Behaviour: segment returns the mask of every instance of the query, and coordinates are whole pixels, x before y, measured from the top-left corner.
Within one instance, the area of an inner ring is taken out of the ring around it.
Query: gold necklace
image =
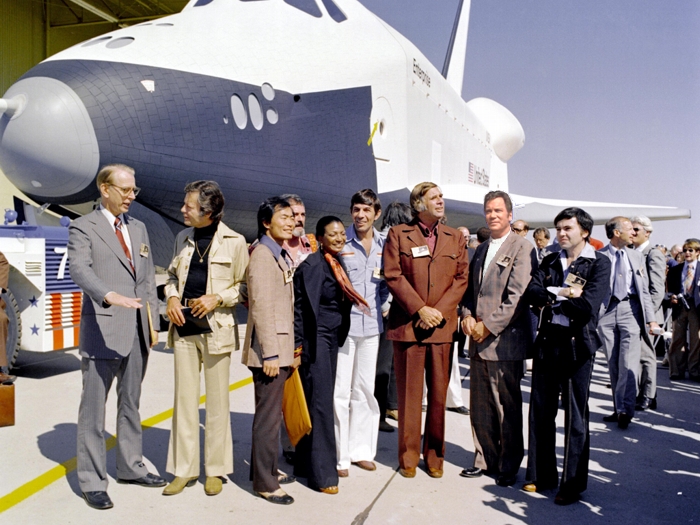
[[[198,243],[199,242],[195,241],[195,248],[200,258],[198,262],[203,263],[204,258],[208,252],[213,242],[214,238],[212,236],[212,239],[205,250],[203,254],[199,252]]]

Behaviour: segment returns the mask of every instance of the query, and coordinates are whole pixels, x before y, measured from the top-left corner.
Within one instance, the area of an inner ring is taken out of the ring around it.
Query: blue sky
[[[525,127],[526,145],[509,162],[510,190],[515,193],[554,198],[675,206],[691,209],[694,219],[656,222],[652,242],[669,244],[700,236],[700,2],[689,0],[666,2],[647,0],[472,0],[463,95],[466,100],[480,96],[491,98],[508,107]],[[363,4],[414,42],[436,67],[441,68],[459,0],[360,0]],[[601,226],[595,228],[594,236],[605,239]]]

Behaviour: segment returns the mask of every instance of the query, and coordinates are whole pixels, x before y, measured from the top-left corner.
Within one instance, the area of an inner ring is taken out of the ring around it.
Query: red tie
[[[126,243],[121,230],[122,221],[117,216],[114,223],[116,235],[120,243],[133,272],[135,273],[135,268],[131,256],[130,251]]]

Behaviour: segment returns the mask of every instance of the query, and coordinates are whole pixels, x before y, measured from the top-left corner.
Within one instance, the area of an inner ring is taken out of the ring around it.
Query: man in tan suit
[[[289,202],[279,197],[272,197],[262,203],[257,215],[259,242],[252,252],[247,274],[247,288],[249,311],[242,363],[248,366],[253,375],[255,394],[255,413],[253,423],[251,460],[251,474],[254,492],[271,503],[289,505],[295,500],[280,488],[280,483],[294,482],[294,477],[280,474],[277,468],[280,426],[282,419],[282,402],[285,382],[300,364],[300,355],[295,354],[294,325],[294,302],[291,258],[281,246],[291,238],[294,227],[294,215]]]
[[[0,298],[0,384],[12,384],[17,377],[9,374],[9,368],[6,348],[8,333],[9,319],[5,311],[6,306],[4,300]],[[4,254],[0,253],[0,293],[4,293],[8,288],[10,266]]]
[[[428,403],[423,445],[423,459],[431,477],[440,478],[443,472],[446,392],[449,381],[449,358],[453,335],[457,328],[457,306],[465,291],[467,280],[468,258],[465,239],[461,232],[441,224],[445,213],[442,192],[435,183],[425,182],[416,186],[411,193],[411,206],[414,219],[408,224],[395,226],[390,229],[384,249],[384,269],[388,287],[393,296],[387,328],[387,339],[394,341],[394,352],[399,408],[399,463],[401,476],[414,478],[420,454],[422,397],[424,370],[428,389]]]
[[[469,347],[471,378],[470,387],[472,427],[475,449],[474,465],[462,471],[462,477],[479,477],[485,471],[497,474],[496,484],[509,487],[516,482],[516,475],[524,455],[522,409],[522,399],[520,384],[524,372],[523,361],[534,338],[532,322],[526,305],[522,298],[530,279],[534,249],[531,243],[511,230],[512,204],[509,195],[502,191],[491,191],[484,197],[484,211],[491,238],[477,248],[469,270],[469,284],[465,295],[462,328],[472,340]]]
[[[163,491],[164,495],[176,495],[199,478],[199,421],[200,371],[203,367],[206,393],[206,411],[204,459],[206,477],[205,490],[206,495],[218,495],[222,489],[222,477],[233,472],[233,450],[229,406],[229,377],[231,353],[236,347],[234,308],[239,301],[239,291],[248,263],[248,255],[245,238],[223,224],[224,197],[215,181],[198,181],[187,184],[182,211],[187,228],[178,234],[166,284],[167,314],[171,322],[167,345],[174,349],[175,373],[175,395],[173,420],[168,453],[167,470],[177,476]]]

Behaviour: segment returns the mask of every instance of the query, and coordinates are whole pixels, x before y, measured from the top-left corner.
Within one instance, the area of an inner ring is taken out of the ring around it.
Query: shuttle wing
[[[554,217],[563,209],[569,207],[578,207],[583,209],[591,215],[596,224],[603,224],[611,218],[620,215],[628,217],[639,215],[645,215],[653,221],[665,220],[684,219],[691,217],[691,212],[687,209],[673,207],[601,202],[538,198],[519,195],[510,193],[514,206],[514,220],[525,220],[531,228],[542,227],[552,227]]]

